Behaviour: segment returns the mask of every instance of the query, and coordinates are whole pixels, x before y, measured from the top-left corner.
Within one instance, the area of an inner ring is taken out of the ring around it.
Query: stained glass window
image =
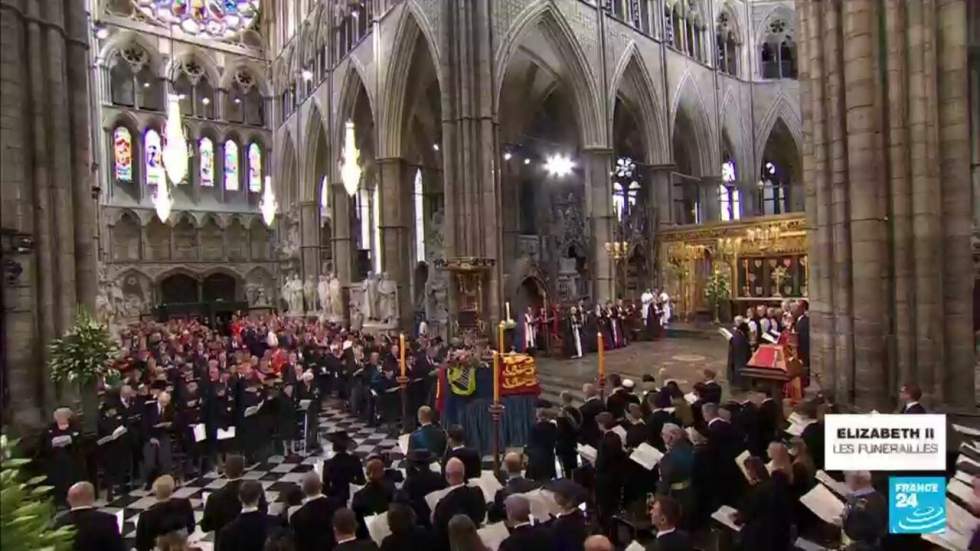
[[[147,129],[144,135],[144,144],[146,171],[146,185],[159,185],[165,183],[165,175],[162,163],[162,148],[160,135],[155,129]]]
[[[416,260],[418,262],[424,262],[426,258],[425,249],[425,228],[424,205],[424,189],[421,170],[417,169],[414,181],[414,204]]]
[[[260,147],[255,143],[251,143],[248,149],[248,191],[257,193],[262,191],[262,153]]]
[[[723,163],[721,172],[722,182],[718,187],[721,221],[732,221],[740,219],[741,212],[740,205],[740,193],[735,183],[736,178],[734,162],[730,160]]]
[[[149,19],[182,31],[188,34],[220,39],[234,38],[252,26],[258,18],[260,0],[132,0],[139,11]]]
[[[132,182],[133,178],[132,155],[132,139],[130,131],[125,127],[117,127],[113,133],[114,149],[114,171],[115,179],[120,182]]]
[[[235,191],[239,190],[239,149],[236,142],[229,140],[225,142],[224,151],[224,184],[226,190]]]
[[[213,141],[207,137],[202,137],[199,142],[200,176],[200,186],[214,187],[214,148]]]

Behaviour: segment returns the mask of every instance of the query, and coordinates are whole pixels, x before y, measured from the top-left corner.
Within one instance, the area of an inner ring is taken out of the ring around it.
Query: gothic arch
[[[752,31],[753,33],[755,47],[759,47],[765,41],[766,37],[769,33],[769,26],[772,21],[776,19],[781,19],[785,20],[789,27],[791,33],[795,32],[797,19],[795,14],[792,9],[784,5],[777,4],[768,11],[761,20],[761,23]]]
[[[318,200],[319,176],[326,174],[329,169],[329,162],[327,154],[327,141],[326,124],[320,110],[316,104],[312,104],[309,109],[307,115],[306,134],[303,143],[303,168],[301,173],[305,175],[303,179],[303,188],[300,193],[304,201]],[[318,153],[323,153],[322,158]]]
[[[366,97],[372,119],[377,121],[377,111],[374,100],[367,85],[367,72],[361,63],[353,56],[349,56],[347,69],[345,70],[341,85],[339,98],[336,108],[336,128],[334,133],[337,143],[342,143],[344,128],[344,124],[352,117],[358,96],[362,89]]]
[[[379,135],[378,158],[396,157],[402,155],[407,91],[407,84],[418,44],[420,34],[435,70],[436,79],[442,94],[443,86],[438,55],[430,30],[421,11],[414,2],[409,2],[403,11],[392,41],[392,53],[388,63],[388,69],[384,77],[383,95],[380,125],[381,131]]]
[[[785,96],[780,95],[770,108],[758,126],[754,142],[756,150],[756,158],[761,159],[763,152],[777,122],[781,119],[792,137],[796,150],[800,155],[803,150],[802,124],[798,113],[793,106]]]
[[[666,139],[662,113],[663,107],[653,80],[650,75],[635,44],[631,41],[618,63],[610,83],[609,112],[614,113],[617,96],[622,96],[641,116],[642,128],[645,144],[647,163],[668,163],[670,154]],[[613,125],[610,120],[610,130]],[[624,86],[628,88],[621,90]]]
[[[202,67],[209,82],[216,88],[221,81],[221,74],[218,69],[218,65],[212,55],[202,48],[193,47],[171,58],[166,64],[164,71],[166,78],[172,82],[176,79],[176,74],[179,70],[182,63],[186,61],[193,61],[198,63]]]
[[[253,80],[256,87],[263,98],[271,97],[273,94],[264,68],[252,62],[244,60],[236,60],[226,66],[219,82],[219,87],[223,90],[231,90],[235,75],[240,71],[246,72]]]
[[[124,31],[116,33],[108,39],[99,52],[99,58],[103,64],[107,65],[113,56],[130,45],[137,45],[147,53],[151,70],[156,77],[166,77],[167,73],[164,72],[164,62],[158,50],[157,46],[150,41],[145,35],[130,31]]]
[[[697,157],[691,160],[699,166],[700,176],[717,174],[720,169],[715,154],[717,148],[716,143],[712,138],[713,133],[704,102],[690,73],[686,73],[681,80],[681,84],[676,88],[677,92],[674,96],[674,103],[672,110],[671,139],[673,140],[677,130],[677,124],[681,117],[685,117],[691,125],[692,134],[690,135]]]
[[[727,136],[731,147],[736,166],[736,173],[737,181],[747,184],[754,180],[755,169],[753,163],[752,150],[753,146],[749,141],[749,132],[746,132],[745,121],[742,115],[742,110],[738,108],[738,98],[733,89],[729,89],[722,103],[721,118],[721,136]]]
[[[285,132],[284,142],[277,157],[279,162],[276,171],[277,176],[273,180],[278,183],[279,189],[278,193],[281,198],[279,202],[283,209],[289,208],[301,199],[301,190],[297,188],[299,187],[297,164],[296,151],[291,134]]]
[[[494,55],[494,105],[498,106],[507,69],[524,38],[535,31],[542,33],[545,39],[571,72],[567,84],[573,91],[576,116],[582,147],[604,146],[606,133],[603,118],[599,116],[598,101],[600,94],[590,67],[580,44],[576,41],[574,33],[552,0],[543,0],[528,7],[521,13],[502,40]]]

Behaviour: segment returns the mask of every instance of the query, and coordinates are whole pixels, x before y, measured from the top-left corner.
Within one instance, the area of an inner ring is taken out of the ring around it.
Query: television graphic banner
[[[946,459],[946,416],[941,414],[903,415],[899,414],[832,414],[825,417],[825,470],[912,471],[944,471]]]

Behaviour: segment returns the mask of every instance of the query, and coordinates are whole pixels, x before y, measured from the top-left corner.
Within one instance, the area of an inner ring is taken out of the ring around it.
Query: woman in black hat
[[[349,453],[348,449],[352,442],[346,431],[339,431],[328,435],[328,440],[332,443],[335,454],[332,458],[325,461],[323,467],[323,485],[327,496],[332,498],[341,503],[347,503],[350,496],[350,483],[365,485],[364,471],[358,457]]]

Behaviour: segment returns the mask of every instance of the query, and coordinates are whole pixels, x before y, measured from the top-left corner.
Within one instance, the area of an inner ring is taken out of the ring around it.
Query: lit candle
[[[598,365],[598,372],[600,380],[604,377],[605,372],[604,343],[604,338],[601,332],[597,335]]]
[[[509,301],[505,303],[506,313],[506,318],[504,318],[508,321],[511,320],[511,316],[510,305]]]
[[[406,377],[406,367],[405,354],[406,350],[405,341],[405,336],[402,332],[399,337],[400,353],[400,369],[401,377]]]
[[[495,350],[493,353],[493,399],[495,404],[499,404],[500,392],[499,378],[500,370],[500,355]]]
[[[501,321],[498,326],[498,348],[500,354],[504,354],[504,322]]]

